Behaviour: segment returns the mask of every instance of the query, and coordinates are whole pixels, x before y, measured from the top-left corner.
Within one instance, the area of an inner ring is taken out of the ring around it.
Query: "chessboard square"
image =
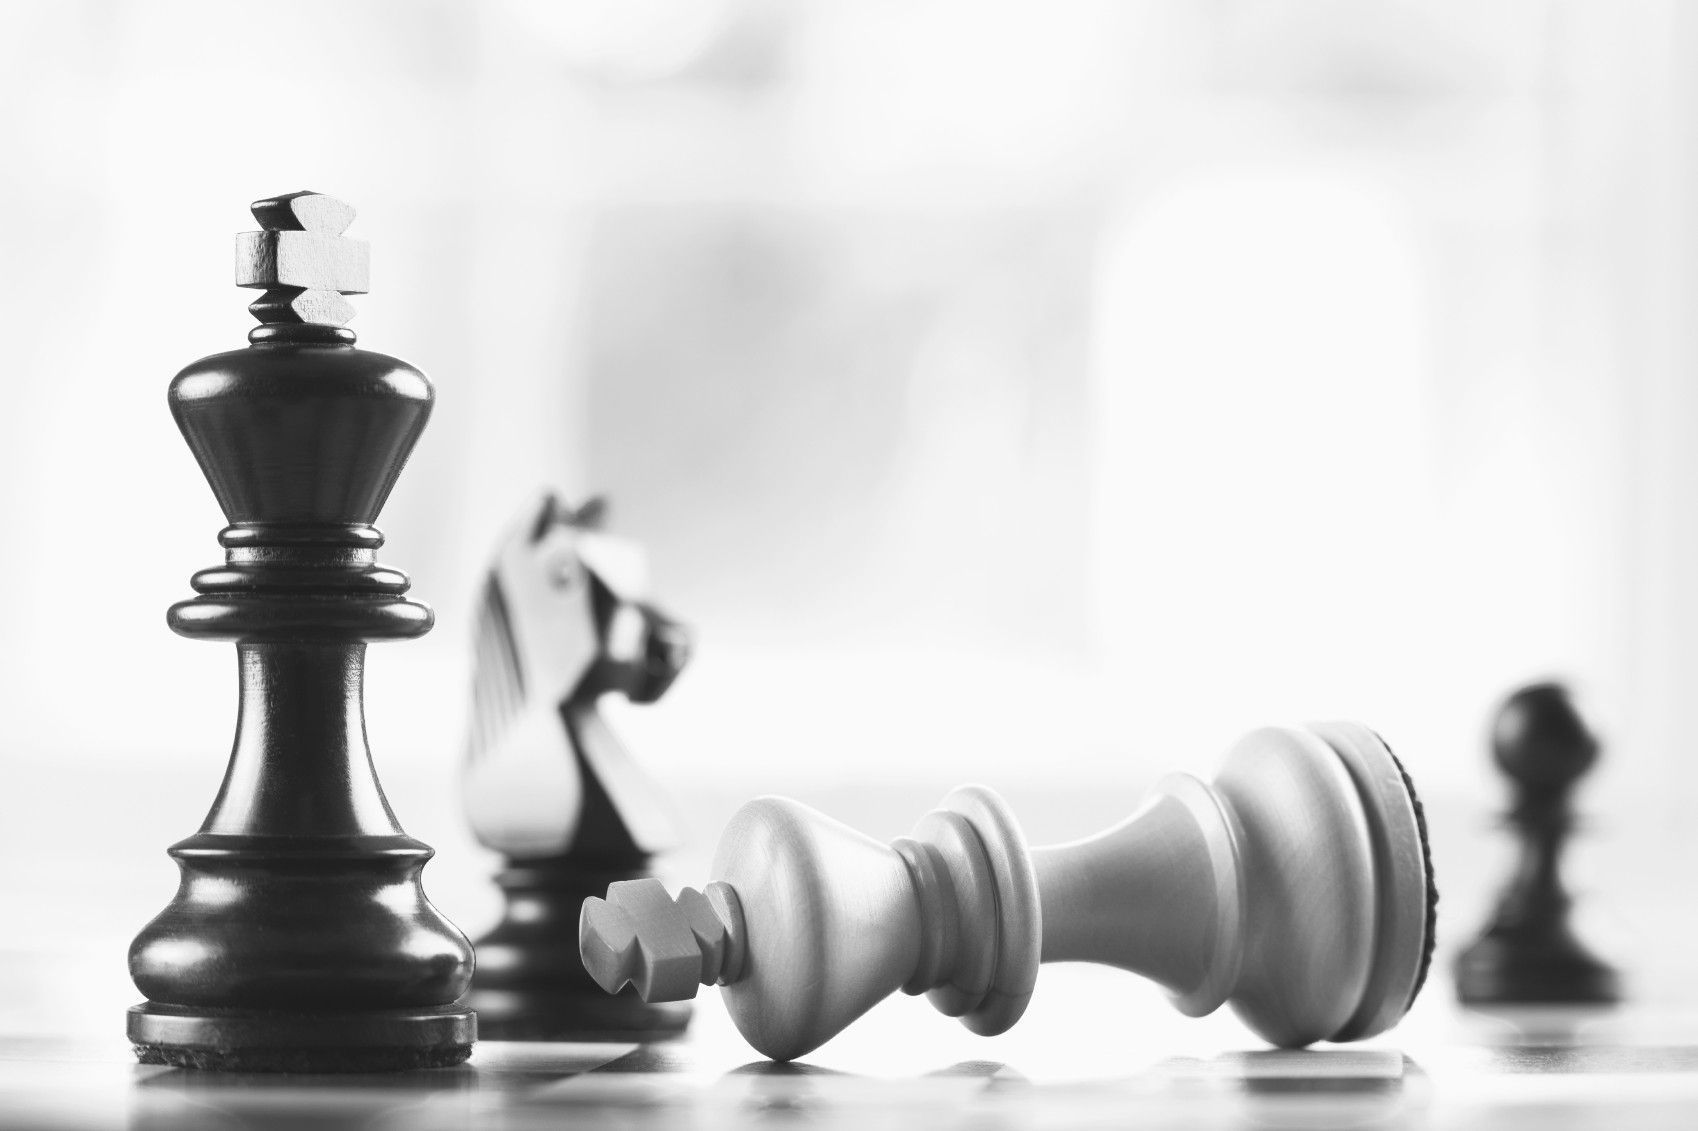
[[[1309,1091],[1351,1089],[1373,1090],[1399,1086],[1406,1074],[1406,1059],[1397,1049],[1305,1049],[1301,1050],[1269,1050],[1224,1054],[1217,1063],[1227,1074],[1251,1089]]]

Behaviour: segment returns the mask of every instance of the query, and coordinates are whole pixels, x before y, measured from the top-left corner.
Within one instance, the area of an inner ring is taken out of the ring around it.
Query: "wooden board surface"
[[[1630,1007],[1603,1013],[1568,1010],[1465,1014],[1438,996],[1402,1027],[1367,1045],[1294,1052],[1267,1052],[1229,1015],[1188,1022],[1152,996],[1129,991],[1111,971],[1047,969],[1032,1016],[1003,1038],[978,1039],[912,999],[892,1003],[803,1063],[783,1067],[759,1059],[741,1041],[710,997],[686,1040],[662,1045],[483,1043],[463,1068],[386,1077],[235,1076],[138,1066],[119,1034],[0,1037],[0,1128],[322,1128],[716,1127],[727,1126],[1048,1128],[1086,1126],[1311,1127],[1674,1127],[1698,1125],[1698,1014]]]
[[[1176,1013],[1151,985],[1117,971],[1080,966],[1044,967],[1029,1012],[1010,1033],[980,1039],[917,999],[898,995],[796,1066],[781,1069],[761,1060],[737,1035],[714,990],[703,990],[688,1038],[668,1046],[481,1044],[461,1069],[385,1078],[215,1076],[136,1065],[122,1037],[124,1009],[138,999],[123,967],[127,940],[169,894],[174,879],[162,847],[191,828],[209,787],[200,774],[111,768],[98,775],[30,774],[18,786],[32,803],[18,806],[1,828],[0,906],[10,923],[0,948],[0,1128],[155,1129],[326,1127],[372,1129],[752,1126],[970,1128],[1132,1127],[1333,1128],[1698,1127],[1698,962],[1688,954],[1689,900],[1667,898],[1688,876],[1673,851],[1639,855],[1636,869],[1611,869],[1612,887],[1583,893],[1584,927],[1627,972],[1636,997],[1613,1012],[1469,1013],[1454,1005],[1447,961],[1475,924],[1503,872],[1501,845],[1482,811],[1441,806],[1435,836],[1443,894],[1440,962],[1420,1002],[1401,1026],[1365,1045],[1270,1054],[1230,1012],[1192,1021]],[[430,894],[473,932],[493,912],[486,859],[454,844],[456,813],[446,799],[435,816],[422,790],[398,807],[441,853],[425,872]],[[1036,840],[1090,831],[1136,801],[1138,788],[1011,789]],[[896,785],[806,798],[864,827],[894,836],[940,794],[926,786]],[[700,883],[718,820],[758,786],[741,784],[721,797],[690,793],[705,828],[666,868],[671,883]],[[73,799],[80,805],[79,837],[60,836]],[[1627,918],[1636,930],[1610,935],[1609,915]],[[1585,852],[1611,849],[1602,835]]]

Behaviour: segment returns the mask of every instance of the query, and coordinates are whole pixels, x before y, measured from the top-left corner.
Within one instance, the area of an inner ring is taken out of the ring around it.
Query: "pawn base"
[[[465,1008],[366,1011],[339,1013],[298,1013],[281,1011],[197,1009],[145,1003],[129,1009],[127,1032],[140,1063],[234,1072],[371,1073],[454,1066],[466,1060],[479,1033],[475,1013]]]
[[[1617,971],[1591,955],[1568,935],[1544,942],[1487,934],[1461,953],[1455,967],[1457,996],[1465,1004],[1611,1004],[1621,1000]]]
[[[586,972],[579,954],[578,921],[584,900],[605,894],[610,883],[649,876],[646,857],[613,861],[588,861],[565,856],[512,862],[496,876],[508,902],[504,919],[475,945],[479,960],[467,1003],[478,1012],[481,1035],[488,1039],[524,1041],[657,1041],[681,1037],[694,1010],[689,1002],[644,1003],[631,989],[610,997]]]

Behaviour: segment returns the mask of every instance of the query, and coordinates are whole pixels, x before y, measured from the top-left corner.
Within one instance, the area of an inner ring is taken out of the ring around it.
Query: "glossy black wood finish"
[[[131,974],[148,1001],[131,1009],[128,1032],[143,1062],[250,1071],[373,1071],[453,1064],[465,1059],[477,1032],[474,1015],[458,1002],[469,985],[474,956],[466,938],[427,901],[419,878],[432,850],[404,833],[384,798],[365,738],[362,682],[367,641],[418,636],[432,627],[431,609],[406,598],[407,577],[374,561],[383,536],[372,526],[430,412],[433,392],[423,373],[393,358],[357,349],[348,330],[282,323],[254,330],[249,348],[204,359],[185,368],[170,387],[170,407],[228,519],[225,562],[194,575],[196,596],[171,608],[168,623],[181,635],[237,642],[241,698],[235,742],[222,788],[199,832],[171,847],[182,877],[175,899],[137,936],[130,953]]]
[[[597,862],[573,854],[511,863],[495,877],[506,900],[505,914],[497,926],[477,942],[478,966],[471,1002],[476,1008],[484,1035],[503,1040],[602,1041],[650,1041],[681,1036],[693,1013],[690,1002],[644,1003],[630,986],[615,996],[607,994],[590,978],[578,953],[578,919],[585,899],[604,894],[611,883],[651,875],[647,856]]]
[[[1617,971],[1591,954],[1573,933],[1569,920],[1571,902],[1560,879],[1561,855],[1574,826],[1570,798],[1574,785],[1597,760],[1598,745],[1561,685],[1546,683],[1525,687],[1506,700],[1495,723],[1493,744],[1496,763],[1511,781],[1516,795],[1507,819],[1518,840],[1518,864],[1482,934],[1458,955],[1455,972],[1458,997],[1466,1003],[1614,1003],[1620,996]]]
[[[611,996],[597,985],[586,970],[578,951],[578,922],[584,899],[602,896],[613,882],[652,876],[652,856],[638,845],[586,754],[591,744],[617,742],[599,716],[596,705],[609,680],[599,668],[559,711],[584,789],[579,828],[570,850],[557,856],[510,860],[495,879],[505,898],[504,916],[492,930],[477,941],[478,966],[471,997],[485,1035],[501,1040],[666,1040],[683,1034],[694,1011],[690,1002],[644,1003],[631,988]],[[659,697],[683,665],[682,659],[674,659],[654,686],[640,690],[633,701],[647,702]]]

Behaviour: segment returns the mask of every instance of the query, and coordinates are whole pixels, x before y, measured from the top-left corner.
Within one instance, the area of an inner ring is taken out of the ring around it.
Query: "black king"
[[[171,847],[182,877],[175,898],[131,944],[130,973],[147,1001],[130,1009],[127,1032],[142,1062],[249,1071],[378,1071],[449,1065],[466,1059],[477,1034],[474,1013],[455,1004],[468,988],[474,962],[470,943],[424,896],[419,873],[433,851],[403,832],[382,793],[364,733],[363,670],[367,642],[418,637],[433,627],[430,607],[407,599],[408,577],[374,561],[383,537],[373,524],[428,418],[434,393],[424,374],[395,358],[355,348],[346,295],[367,290],[367,246],[342,234],[354,217],[351,206],[317,193],[296,193],[252,205],[263,230],[237,236],[237,284],[266,292],[249,308],[259,320],[247,348],[203,358],[178,373],[169,390],[170,409],[230,523],[219,536],[227,560],[192,577],[197,596],[171,607],[168,624],[181,635],[237,644],[241,699],[234,745],[222,786],[200,831]]]

